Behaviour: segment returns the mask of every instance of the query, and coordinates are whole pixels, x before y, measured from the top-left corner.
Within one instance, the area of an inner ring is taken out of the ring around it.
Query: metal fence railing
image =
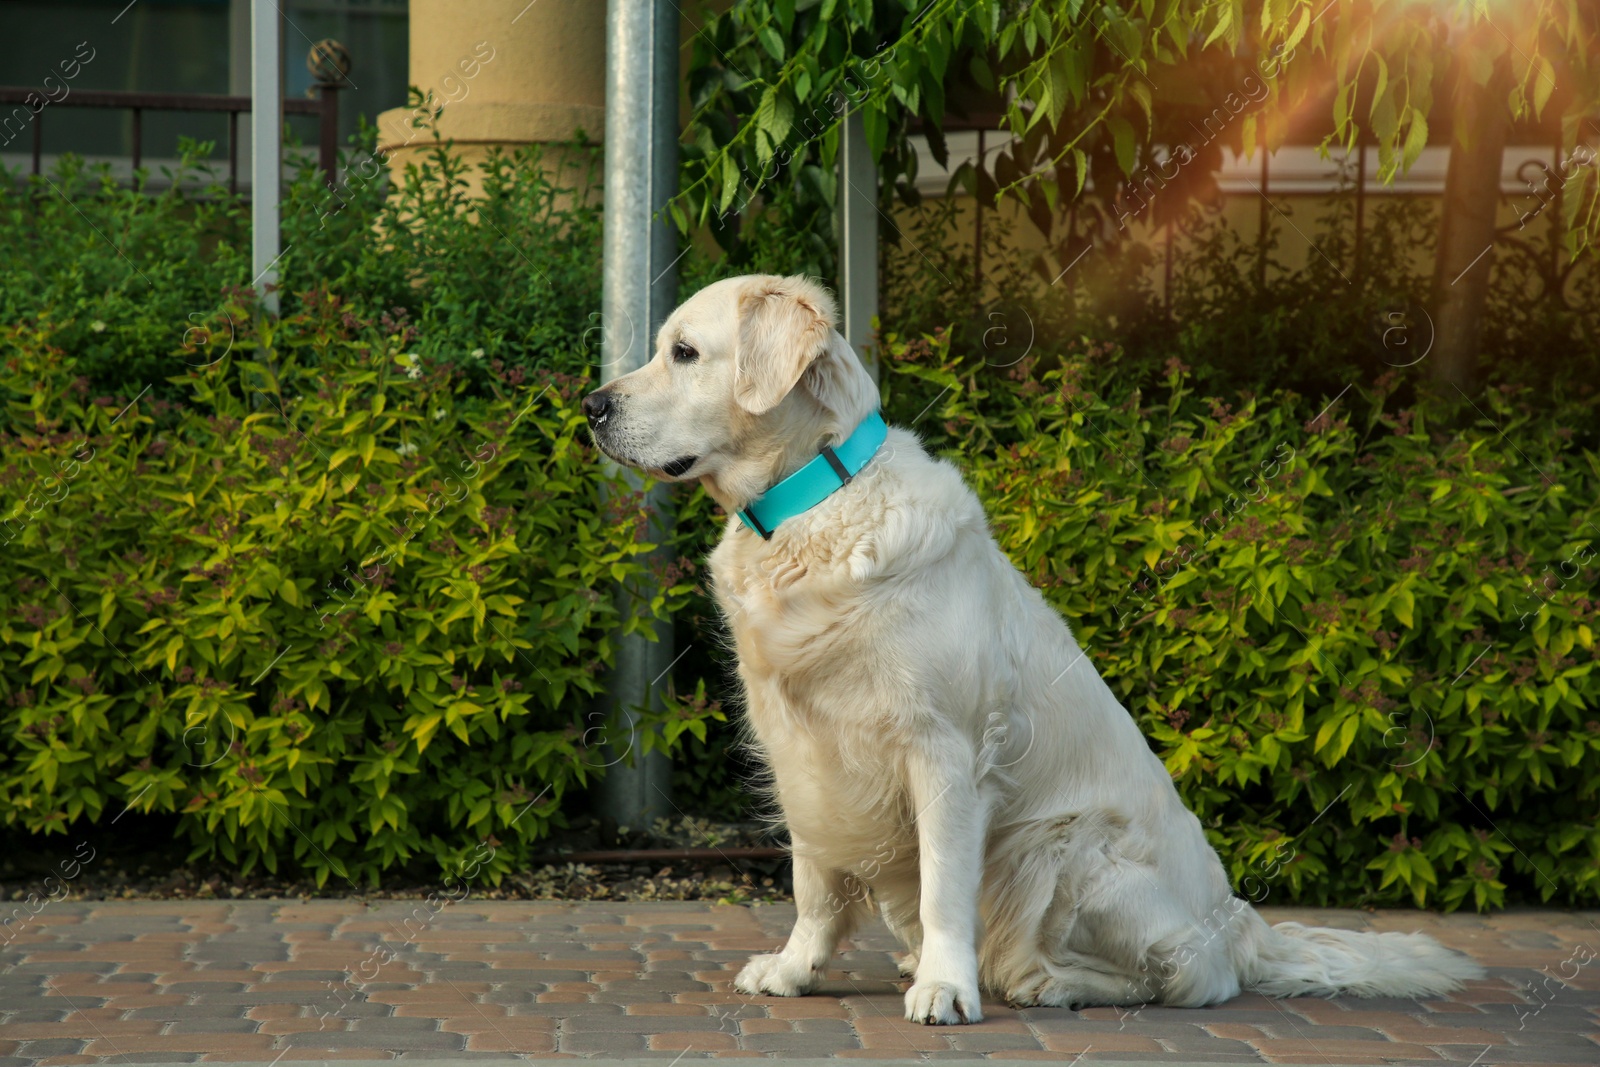
[[[31,128],[31,174],[40,175],[43,146],[43,127],[46,113],[55,108],[87,108],[132,110],[131,156],[133,169],[137,171],[143,158],[142,117],[146,111],[225,112],[228,117],[227,154],[230,192],[238,191],[238,116],[253,110],[250,96],[77,90],[57,101],[48,101],[35,89],[0,86],[0,105],[23,105],[7,114],[0,107],[0,126],[8,131],[23,107]],[[338,86],[318,85],[319,98],[312,100],[284,100],[283,113],[319,117],[319,166],[331,185],[337,172]]]
[[[1572,169],[1574,155],[1565,151],[1558,134],[1551,145],[1549,158],[1528,157],[1513,165],[1514,153],[1527,151],[1546,130],[1507,145],[1503,173],[1502,204],[1518,212],[1518,221],[1497,227],[1496,242],[1526,256],[1549,296],[1565,301],[1566,281],[1581,264],[1564,254],[1560,228],[1566,173]],[[1327,165],[1339,167],[1343,175],[1332,188],[1317,190],[1314,195],[1326,196],[1348,191],[1354,198],[1352,262],[1342,265],[1358,278],[1363,274],[1369,197],[1375,190],[1377,177],[1369,161],[1370,138],[1362,137],[1344,164],[1335,158]],[[1264,285],[1268,243],[1275,196],[1306,193],[1293,182],[1281,190],[1275,182],[1272,155],[1262,151],[1248,178],[1236,174],[1258,202],[1259,215],[1257,228],[1258,282]],[[947,118],[941,128],[944,135],[975,132],[977,161],[1011,141],[999,113]],[[1156,239],[1160,242],[1164,301],[1170,302],[1175,258],[1175,223],[1166,221]],[[978,203],[973,212],[974,289],[982,287],[985,209]],[[1533,215],[1545,214],[1544,205],[1548,202],[1547,234],[1541,248],[1527,237],[1518,237],[1530,215],[1521,209],[1529,200],[1538,205]],[[1097,239],[1093,231],[1081,234],[1076,202],[1067,208],[1066,227],[1069,242],[1091,243]],[[1599,117],[1581,120],[1578,131],[1579,145],[1591,145],[1600,140]],[[1116,196],[1138,196],[1136,179]],[[1440,196],[1444,187],[1441,167],[1438,189],[1425,195]],[[1516,192],[1505,189],[1514,168]],[[1595,157],[1592,148],[1583,166],[1592,166]],[[923,132],[922,122],[914,121],[911,130]],[[952,169],[957,162],[951,149]]]
[[[131,160],[133,170],[138,171],[143,158],[143,114],[148,111],[227,113],[228,119],[227,152],[230,192],[238,193],[238,115],[254,110],[251,96],[115,91],[73,90],[57,98],[35,88],[0,86],[0,144],[7,144],[22,132],[23,125],[31,125],[31,174],[40,175],[42,165],[44,116],[52,108],[120,109],[132,111]],[[316,99],[282,101],[283,114],[313,116],[319,119],[319,166],[329,187],[336,184],[339,116],[338,91],[348,78],[350,55],[337,41],[326,39],[311,46],[306,64],[316,79]],[[15,105],[7,114],[4,105]]]

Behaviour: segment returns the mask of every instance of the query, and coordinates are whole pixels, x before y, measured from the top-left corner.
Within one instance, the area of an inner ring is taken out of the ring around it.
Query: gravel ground
[[[108,849],[71,881],[45,881],[52,869],[36,859],[40,850],[32,844],[0,861],[0,901],[59,900],[371,899],[425,899],[439,889],[439,875],[397,875],[378,888],[355,888],[332,879],[320,889],[308,880],[162,862],[147,849]],[[646,860],[624,863],[551,862],[506,877],[499,885],[473,885],[472,896],[481,900],[777,902],[791,900],[792,884],[788,859],[737,859],[704,861]],[[660,821],[649,831],[627,831],[588,818],[544,844],[551,854],[622,849],[766,847],[782,844],[757,823],[725,823],[693,818]]]

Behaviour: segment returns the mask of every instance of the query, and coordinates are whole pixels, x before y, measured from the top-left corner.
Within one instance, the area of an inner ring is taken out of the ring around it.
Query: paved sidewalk
[[[1263,909],[1270,922],[1291,919],[1357,928],[1425,930],[1488,965],[1491,975],[1449,1000],[1268,1000],[1251,994],[1212,1009],[1012,1009],[986,1001],[987,1021],[973,1027],[931,1028],[904,1023],[891,939],[881,927],[870,927],[846,948],[818,996],[790,1000],[746,997],[731,991],[731,978],[748,955],[780,945],[793,912],[789,905],[751,908],[690,903],[480,903],[470,900],[431,908],[423,901],[47,903],[0,953],[0,1065],[319,1060],[700,1057],[842,1058],[1349,1064],[1600,1064],[1600,959],[1600,914],[1542,911],[1490,916]]]

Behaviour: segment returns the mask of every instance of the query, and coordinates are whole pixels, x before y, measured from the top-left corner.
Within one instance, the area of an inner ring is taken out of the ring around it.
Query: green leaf
[[[785,57],[786,53],[782,38],[777,29],[769,25],[760,28],[757,32],[757,37],[764,48],[773,59],[782,62]]]
[[[1414,595],[1408,589],[1396,592],[1390,604],[1390,609],[1398,621],[1408,628],[1413,628],[1415,601]]]
[[[1202,47],[1208,48],[1224,35],[1228,33],[1232,25],[1233,13],[1231,6],[1221,5],[1216,23],[1211,32],[1205,40]]]
[[[778,146],[785,140],[791,127],[793,114],[793,105],[786,94],[777,86],[767,88],[757,108],[756,119],[758,127],[767,134],[773,144]]]
[[[721,163],[722,173],[722,185],[719,203],[719,213],[726,213],[732,204],[739,188],[740,182],[740,172],[731,157],[724,155]]]
[[[1131,124],[1120,116],[1113,115],[1107,117],[1106,123],[1113,137],[1116,158],[1119,166],[1125,175],[1132,175],[1136,165],[1137,142],[1135,132]]]
[[[1535,116],[1541,115],[1556,85],[1554,68],[1547,57],[1540,54],[1535,56],[1533,64],[1533,111]]]

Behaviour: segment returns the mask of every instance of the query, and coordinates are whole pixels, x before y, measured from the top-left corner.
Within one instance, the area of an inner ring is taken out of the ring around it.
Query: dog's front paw
[[[789,997],[806,995],[814,989],[821,977],[820,973],[808,967],[794,965],[780,954],[766,954],[752,957],[733,982],[737,991],[751,995],[767,995]]]
[[[916,981],[905,995],[906,1018],[911,1021],[927,1024],[948,1025],[977,1023],[983,1020],[977,986],[965,987],[952,983],[929,979]]]

